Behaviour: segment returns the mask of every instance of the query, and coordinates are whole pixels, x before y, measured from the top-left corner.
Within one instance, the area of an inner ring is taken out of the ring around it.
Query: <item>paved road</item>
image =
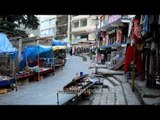
[[[35,82],[31,82],[29,83],[18,87],[18,91],[12,91],[5,94],[1,94],[0,97],[0,105],[57,105],[57,98],[56,94],[57,90],[62,90],[63,86],[65,85],[72,80],[75,76],[77,72],[79,72],[78,73],[82,71],[87,74],[89,74],[91,73],[87,66],[85,62],[83,62],[81,57],[71,56],[67,56],[67,59],[68,57],[65,67],[64,66],[63,70],[57,71],[54,76],[49,76],[42,80],[43,81]],[[60,100],[64,100],[63,101],[59,101],[62,102],[66,100],[72,96],[73,95],[66,95],[62,94],[64,95],[60,95]]]
[[[23,85],[19,87],[17,93],[16,91],[12,91],[8,93],[0,95],[0,105],[57,105],[57,97],[56,93],[58,90],[62,90],[63,86],[67,84],[76,76],[76,73],[80,73],[82,71],[87,74],[89,74],[94,71],[93,69],[89,69],[88,70],[89,66],[93,66],[95,63],[90,61],[87,57],[88,61],[84,62],[81,57],[73,56],[67,56],[67,60],[66,64],[63,69],[64,70],[57,71],[54,76],[49,76],[42,80],[43,81],[35,82],[31,82],[27,84]],[[87,100],[81,100],[77,103],[76,101],[76,105],[140,105],[140,103],[137,99],[135,94],[132,92],[130,87],[126,80],[124,79],[122,75],[117,76],[104,78],[103,79],[103,85],[109,86],[106,88],[102,87],[104,86],[99,86],[99,88],[94,90],[94,95],[93,95]],[[72,98],[73,95],[60,94],[59,96],[60,100],[60,104],[61,104],[66,101],[70,98]],[[74,102],[70,103],[72,104],[73,103],[74,105]],[[106,71],[106,69],[103,70]]]

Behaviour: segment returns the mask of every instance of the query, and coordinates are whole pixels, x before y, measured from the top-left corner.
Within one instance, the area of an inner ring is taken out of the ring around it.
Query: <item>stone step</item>
[[[110,81],[111,82],[116,85],[120,85],[121,84],[118,80],[113,77],[108,77],[108,78]]]
[[[126,77],[123,75],[114,75],[112,76],[123,83],[126,83],[127,81]]]
[[[116,105],[126,105],[125,99],[124,96],[123,91],[121,86],[116,86],[115,89],[115,93],[116,97],[115,95],[116,101]]]
[[[115,93],[113,89],[113,91],[109,90],[107,98],[107,105],[115,105]]]
[[[108,86],[109,89],[113,89],[115,85],[108,80],[109,79],[104,79],[103,82],[103,86]]]

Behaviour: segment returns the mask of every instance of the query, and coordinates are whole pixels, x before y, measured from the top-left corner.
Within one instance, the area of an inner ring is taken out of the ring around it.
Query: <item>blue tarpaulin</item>
[[[67,42],[63,41],[59,41],[54,39],[53,37],[52,39],[52,46],[67,46]]]
[[[18,55],[18,50],[14,47],[13,46],[10,42],[6,35],[2,33],[0,33],[0,54],[5,54],[3,53],[10,54],[14,60],[15,59],[16,59]]]
[[[38,57],[38,55],[41,57],[53,57],[53,55],[52,46],[37,45],[30,45],[32,46],[27,46],[25,49],[25,53],[28,59],[30,58],[34,58]]]
[[[22,51],[21,57],[20,68],[23,69],[26,65],[26,58],[27,60],[31,59],[35,59],[35,61],[38,57],[39,54],[39,57],[48,58],[53,58],[53,53],[52,46],[37,45],[31,45],[26,47],[25,48],[23,52]]]

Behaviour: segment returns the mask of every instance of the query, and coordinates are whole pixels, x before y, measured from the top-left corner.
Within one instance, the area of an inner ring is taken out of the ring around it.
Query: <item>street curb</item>
[[[139,88],[138,89],[138,85],[135,84],[135,91],[132,92],[136,92],[135,93],[140,101],[142,105],[146,105],[148,104],[145,104],[144,100],[143,99],[143,95]],[[133,80],[129,79],[126,78],[131,88],[132,90],[132,81]]]

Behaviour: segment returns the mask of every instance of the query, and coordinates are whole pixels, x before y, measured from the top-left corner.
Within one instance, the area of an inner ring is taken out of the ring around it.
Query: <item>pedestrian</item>
[[[105,62],[104,58],[104,54],[101,54],[101,64],[104,64]]]
[[[72,56],[72,47],[70,47],[70,56]]]

